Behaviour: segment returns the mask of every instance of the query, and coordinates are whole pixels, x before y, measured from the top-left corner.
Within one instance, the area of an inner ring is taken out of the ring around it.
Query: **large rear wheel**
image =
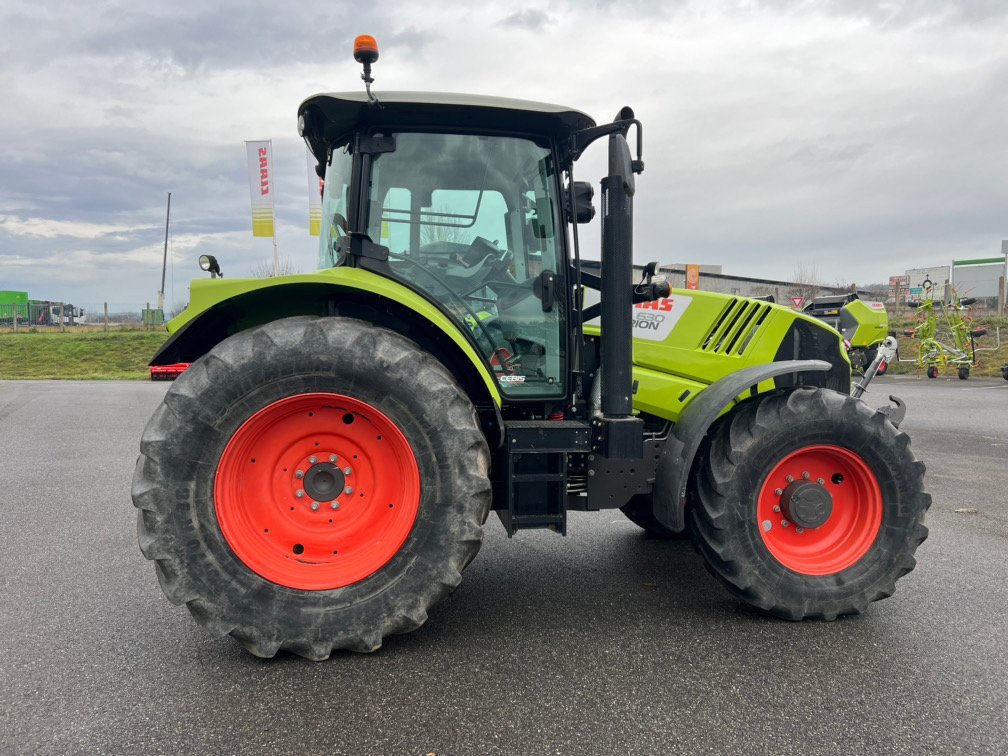
[[[347,318],[292,318],[243,332],[221,343],[178,378],[145,430],[133,485],[141,551],[154,562],[163,591],[175,603],[185,603],[198,622],[217,634],[231,634],[255,655],[271,657],[281,648],[312,659],[324,659],[335,649],[374,651],[388,634],[415,629],[426,620],[427,610],[460,582],[462,570],[477,553],[490,504],[489,453],[470,401],[441,363],[400,334]]]
[[[712,573],[734,594],[770,613],[795,621],[809,617],[831,620],[841,615],[863,612],[870,602],[890,596],[895,589],[895,581],[915,567],[914,552],[928,534],[922,520],[931,500],[923,490],[924,465],[910,452],[908,436],[895,428],[885,416],[852,397],[824,389],[799,389],[745,402],[720,421],[712,431],[696,482],[695,505],[688,510],[694,541]]]

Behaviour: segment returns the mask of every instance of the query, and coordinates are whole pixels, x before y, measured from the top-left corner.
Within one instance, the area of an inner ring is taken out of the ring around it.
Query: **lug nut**
[[[294,476],[298,479],[303,479],[305,474],[302,470],[297,470]]]
[[[789,475],[787,476],[786,477],[786,481],[789,483],[794,482],[794,477],[790,475]]]
[[[353,494],[353,488],[348,486],[344,490],[344,494],[349,495]]]
[[[344,468],[342,472],[343,472],[344,476],[348,476],[352,474],[352,470],[349,466]]]
[[[312,455],[309,459],[309,462],[312,464],[316,464],[318,460],[317,461],[317,457],[313,456]]]
[[[776,505],[772,508],[775,513],[779,513],[781,510],[780,506]]]
[[[783,494],[783,490],[780,488],[776,488],[774,491],[775,495],[780,496]]]
[[[318,502],[312,502],[311,504],[311,508],[314,512],[318,510],[320,506]]]
[[[338,502],[336,501],[332,501],[330,506],[333,510],[337,510],[340,506]]]
[[[788,527],[790,523],[789,523],[786,519],[781,521],[781,526],[784,527]]]
[[[806,480],[810,478],[810,474],[806,471],[807,472],[803,472],[802,475],[803,479],[807,479]]]
[[[300,498],[304,498],[305,494],[304,489],[300,489],[296,491],[296,497],[300,499]]]
[[[337,456],[335,454],[331,454],[329,458],[329,462],[334,464],[337,460]]]
[[[818,478],[817,483],[822,486],[823,485],[825,484],[825,481],[822,477]]]
[[[802,527],[796,527],[796,533],[801,534],[805,531],[804,530]]]

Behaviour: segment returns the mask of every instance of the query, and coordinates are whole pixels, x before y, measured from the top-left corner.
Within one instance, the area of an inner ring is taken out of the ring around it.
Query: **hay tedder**
[[[317,95],[301,103],[297,124],[325,180],[318,272],[253,280],[213,278],[193,281],[189,308],[167,325],[171,335],[153,365],[191,363],[167,392],[144,432],[132,489],[141,551],[154,562],[163,592],[213,633],[229,634],[258,656],[272,656],[281,649],[318,660],[338,649],[373,651],[388,634],[410,631],[426,622],[429,609],[453,590],[480,547],[487,515],[495,513],[509,537],[535,527],[566,534],[568,512],[620,509],[644,530],[660,534],[687,532],[713,575],[737,598],[783,619],[835,619],[892,594],[925,537],[924,465],[915,459],[897,414],[872,408],[851,394],[851,368],[840,333],[818,320],[768,302],[708,292],[671,290],[650,265],[638,281],[632,274],[633,203],[643,169],[641,124],[629,107],[601,126],[583,112],[556,105],[484,96],[370,91],[377,44],[364,36],[354,45],[368,91]],[[608,143],[608,173],[601,181],[601,275],[582,270],[577,228],[594,217],[593,186],[573,177],[578,158],[598,139]],[[587,304],[585,287],[600,291],[599,303]]]
[[[974,326],[969,307],[976,301],[972,298],[961,298],[956,290],[950,287],[949,302],[943,297],[935,301],[933,283],[928,279],[923,282],[923,298],[919,300],[908,300],[907,304],[916,308],[916,323],[913,328],[905,330],[903,334],[917,340],[917,358],[912,360],[918,367],[925,368],[927,377],[931,379],[937,378],[942,368],[951,367],[957,370],[958,378],[964,380],[969,378],[971,366],[975,366],[978,352],[993,351],[998,347],[977,348],[975,340],[987,334],[986,328]],[[938,339],[939,313],[947,330],[952,343],[946,343]],[[1000,335],[998,330],[998,346],[1000,345]]]

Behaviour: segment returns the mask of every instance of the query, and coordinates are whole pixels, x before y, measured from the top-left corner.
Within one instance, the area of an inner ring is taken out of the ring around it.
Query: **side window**
[[[366,230],[371,239],[388,249],[387,271],[437,301],[474,343],[492,369],[502,392],[510,396],[560,396],[565,392],[566,342],[562,233],[557,227],[554,163],[549,147],[525,139],[485,135],[408,132],[396,134],[396,150],[372,157],[367,178]],[[555,286],[547,289],[538,281],[541,273],[553,270]]]
[[[333,151],[331,162],[327,168],[323,194],[322,219],[318,260],[319,269],[324,269],[340,264],[347,250],[343,248],[347,242],[348,220],[348,190],[351,178],[352,158],[348,145]]]

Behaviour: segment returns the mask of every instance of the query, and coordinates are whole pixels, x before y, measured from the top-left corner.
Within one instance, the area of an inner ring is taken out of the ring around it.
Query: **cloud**
[[[48,239],[63,237],[81,240],[93,240],[109,237],[116,240],[124,239],[125,235],[134,233],[137,229],[133,227],[118,225],[109,225],[35,217],[23,218],[15,216],[0,216],[0,231],[15,237],[21,236]],[[153,226],[149,226],[144,230],[150,230]]]
[[[279,252],[304,270],[314,269],[316,240],[307,235],[307,166],[294,121],[298,103],[314,92],[360,88],[359,68],[349,54],[354,34],[373,33],[383,51],[375,70],[376,88],[467,91],[566,103],[604,120],[629,103],[643,121],[646,171],[637,182],[635,248],[638,259],[710,262],[740,274],[787,277],[798,259],[816,263],[827,278],[881,280],[908,267],[996,253],[1005,234],[1008,161],[1002,129],[1008,118],[1008,61],[1003,50],[1008,14],[1003,3],[740,0],[663,2],[547,2],[534,7],[446,2],[303,3],[282,8],[254,2],[148,4],[9,1],[0,13],[0,99],[6,106],[0,125],[0,288],[27,289],[40,298],[147,301],[160,283],[165,198],[173,191],[173,242],[177,296],[183,298],[199,252],[214,253],[229,276],[246,275],[253,263],[272,257],[272,241],[251,238],[242,140],[273,137],[277,171]],[[578,178],[598,181],[605,169],[604,146],[592,147],[578,166]],[[585,228],[583,251],[597,249],[598,221]],[[512,30],[557,30],[563,34],[521,34]]]
[[[517,11],[503,18],[499,23],[500,26],[517,28],[535,31],[556,23],[554,19],[540,9],[528,8],[523,10]]]

